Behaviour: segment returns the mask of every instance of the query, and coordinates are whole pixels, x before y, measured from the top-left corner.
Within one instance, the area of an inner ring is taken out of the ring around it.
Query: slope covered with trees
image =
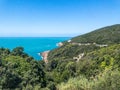
[[[107,72],[104,70],[108,69],[113,70],[109,73],[114,73],[114,69],[118,69],[118,73],[120,68],[119,66],[120,64],[120,56],[119,58],[120,52],[120,44],[119,46],[120,40],[120,34],[119,36],[120,30],[120,25],[118,24],[116,25],[110,26],[99,29],[87,34],[76,37],[71,39],[71,42],[63,42],[64,45],[63,46],[53,50],[49,53],[48,59],[49,59],[48,67],[52,75],[50,75],[56,78],[52,79],[56,82],[60,83],[64,81],[63,87],[69,85],[69,82],[68,80],[71,78],[75,79],[73,78],[77,77],[82,76],[85,77],[81,79],[83,79],[89,80],[91,78],[96,79],[100,74]],[[74,60],[74,57],[77,57],[84,52],[84,56],[78,61],[80,62],[76,62],[76,60]],[[77,87],[70,90],[87,90],[86,87],[85,88],[81,88],[81,87],[77,89]],[[62,90],[61,84],[60,86],[59,84],[59,90]],[[94,90],[91,86],[91,89],[87,89],[90,90]],[[102,80],[105,77],[101,77]],[[70,89],[73,86],[69,86]],[[118,88],[114,90],[119,90],[119,88]],[[107,87],[111,88],[110,85]],[[64,90],[68,90],[69,89],[62,89]],[[81,83],[79,83],[79,85],[80,87]],[[95,89],[95,90],[99,90],[100,89]],[[100,46],[104,45],[103,46],[103,47]],[[88,82],[85,83],[89,83],[89,81]],[[109,82],[112,83],[112,81]],[[73,84],[73,83],[74,82],[70,83]],[[106,87],[105,87],[103,88],[108,88]],[[110,90],[108,89],[107,89],[105,90]],[[104,46],[105,44],[105,48]],[[80,82],[81,80],[80,78]],[[68,83],[66,83],[67,81]],[[101,88],[100,90],[102,90]],[[93,81],[92,82],[93,84]]]
[[[112,44],[119,44],[120,42],[120,24],[116,24],[118,25],[114,25],[102,28],[86,34],[75,37],[71,39],[71,42],[63,42],[64,45],[61,47],[51,51],[49,54],[48,58],[51,60],[51,59],[58,58],[73,58],[73,57],[78,55],[79,54],[84,52],[85,53],[86,53],[93,50],[97,49],[101,49],[99,48],[101,47],[97,46],[98,45],[104,45],[108,46]],[[84,45],[85,44],[91,44],[89,45]],[[79,44],[83,44],[83,45],[79,45]],[[95,44],[96,44],[97,44],[96,46]]]
[[[96,30],[86,34],[78,36],[72,39],[73,42],[88,43],[95,43],[93,42],[100,44],[109,44],[120,43],[120,24],[116,24],[116,25],[109,26],[102,28]]]
[[[74,78],[69,79],[68,82],[65,82],[58,85],[58,90],[119,90],[120,88],[120,45],[115,45],[108,47],[93,51],[85,55],[85,57],[78,63],[76,63],[76,67],[77,73],[81,74],[80,75]]]

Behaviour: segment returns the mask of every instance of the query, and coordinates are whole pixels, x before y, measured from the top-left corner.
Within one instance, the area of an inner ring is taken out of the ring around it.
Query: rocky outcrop
[[[58,43],[57,44],[58,48],[59,47],[63,46],[63,44],[64,43],[60,42]]]
[[[84,55],[84,53],[79,54],[77,57],[73,57],[74,60],[76,60],[76,62],[79,62]]]
[[[48,55],[50,51],[45,51],[41,53],[42,59],[42,61],[43,59],[45,63],[48,63]]]

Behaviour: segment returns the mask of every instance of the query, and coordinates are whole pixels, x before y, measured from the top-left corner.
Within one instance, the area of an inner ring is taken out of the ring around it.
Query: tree
[[[13,49],[11,53],[12,55],[17,56],[27,57],[28,56],[25,52],[24,54],[24,48],[22,47],[17,47]]]

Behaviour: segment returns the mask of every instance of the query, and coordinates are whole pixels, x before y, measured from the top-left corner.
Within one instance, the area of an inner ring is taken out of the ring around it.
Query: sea
[[[16,47],[22,47],[24,48],[24,52],[25,52],[31,56],[36,60],[40,60],[42,59],[40,55],[38,54],[41,52],[54,49],[58,47],[57,44],[57,43],[65,41],[70,39],[72,37],[0,37],[0,47],[9,48],[11,50]]]

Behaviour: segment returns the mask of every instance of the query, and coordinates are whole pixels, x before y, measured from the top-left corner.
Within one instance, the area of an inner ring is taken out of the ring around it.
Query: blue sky
[[[86,33],[96,29],[99,28],[110,25],[116,24],[120,24],[120,0],[0,0],[0,36],[3,37],[41,37],[46,36],[50,37],[59,36],[57,37],[64,36],[74,36]]]

